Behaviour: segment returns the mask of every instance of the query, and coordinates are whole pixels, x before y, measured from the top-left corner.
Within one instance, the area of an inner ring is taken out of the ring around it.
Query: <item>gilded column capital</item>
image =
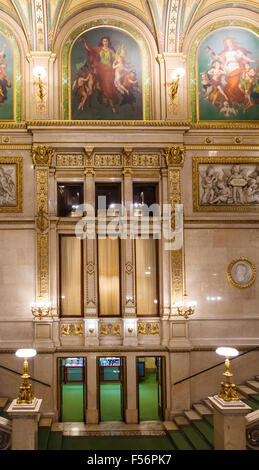
[[[32,157],[33,163],[35,167],[50,167],[50,166],[52,162],[53,152],[53,148],[49,146],[49,147],[43,146],[45,145],[40,144],[40,145],[32,147]]]
[[[131,167],[132,165],[132,156],[133,148],[131,147],[124,147],[123,152],[123,162],[124,168],[122,174],[123,172],[124,176],[131,176],[133,173],[133,171]]]
[[[84,173],[87,177],[95,175],[95,173],[93,169],[93,160],[94,146],[86,146],[85,148],[84,146],[85,158],[85,169]]]
[[[166,160],[166,164],[168,168],[173,167],[183,167],[184,163],[185,153],[185,148],[178,146],[171,146],[173,147],[168,147],[164,149],[164,155]]]

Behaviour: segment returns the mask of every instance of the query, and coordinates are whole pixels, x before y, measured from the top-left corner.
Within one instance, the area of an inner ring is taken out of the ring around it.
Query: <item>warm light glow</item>
[[[181,67],[179,67],[172,71],[172,72],[171,76],[172,80],[177,80],[178,78],[182,78],[185,74],[185,69]]]
[[[216,353],[219,355],[225,356],[226,357],[231,357],[236,356],[240,353],[235,348],[227,347],[219,347],[216,349]]]
[[[17,357],[25,358],[34,357],[37,353],[38,352],[34,349],[18,349],[15,354],[16,354]]]
[[[38,78],[40,77],[42,79],[46,77],[46,72],[44,68],[45,67],[39,66],[35,66],[32,73],[33,73],[34,77]]]

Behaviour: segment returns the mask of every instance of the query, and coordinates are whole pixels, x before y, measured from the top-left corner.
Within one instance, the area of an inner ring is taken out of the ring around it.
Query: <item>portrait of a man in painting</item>
[[[70,62],[71,90],[71,119],[139,119],[143,119],[142,98],[142,76],[141,53],[137,43],[130,35],[118,29],[102,27],[83,33],[75,42],[72,48]]]
[[[258,119],[259,89],[259,40],[257,36],[251,32],[238,28],[227,28],[217,31],[208,36],[201,45],[198,52],[198,68],[197,66],[198,96],[197,102],[198,108],[198,115],[200,120],[245,120]]]
[[[0,32],[0,120],[13,120],[13,93],[12,89],[13,85],[13,55],[11,47],[7,39]]]

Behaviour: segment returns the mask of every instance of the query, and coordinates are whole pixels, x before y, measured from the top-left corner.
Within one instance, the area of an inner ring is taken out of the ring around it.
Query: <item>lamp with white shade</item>
[[[229,358],[237,356],[239,353],[235,348],[227,347],[219,347],[216,349],[216,353],[225,357],[225,365],[226,369],[223,375],[225,378],[225,380],[221,382],[220,390],[218,394],[218,397],[223,399],[225,401],[239,401],[239,398],[237,393],[235,384],[231,383],[230,378],[234,375],[229,371],[230,367],[230,362]]]
[[[34,394],[33,396],[31,385],[29,382],[30,375],[28,373],[28,358],[34,357],[37,353],[35,349],[18,349],[16,352],[16,356],[24,359],[24,369],[22,377],[23,381],[21,385],[20,386],[19,395],[17,400],[17,404],[32,404],[34,399]]]
[[[178,67],[172,71],[171,76],[172,81],[168,84],[170,87],[170,95],[172,102],[173,102],[177,94],[179,83],[180,78],[182,78],[185,74],[185,69],[181,67]]]

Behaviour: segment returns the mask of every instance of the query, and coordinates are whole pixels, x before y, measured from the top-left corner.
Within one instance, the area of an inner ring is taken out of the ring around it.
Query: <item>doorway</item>
[[[139,421],[164,420],[165,394],[165,357],[156,357],[146,356],[146,357],[137,357],[137,389],[138,399]]]
[[[98,360],[99,393],[99,421],[124,421],[124,414],[126,397],[125,394],[125,358],[113,357],[100,357]]]
[[[81,357],[75,358],[58,358],[59,363],[60,389],[60,418],[62,422],[85,422],[86,396],[86,359]]]

